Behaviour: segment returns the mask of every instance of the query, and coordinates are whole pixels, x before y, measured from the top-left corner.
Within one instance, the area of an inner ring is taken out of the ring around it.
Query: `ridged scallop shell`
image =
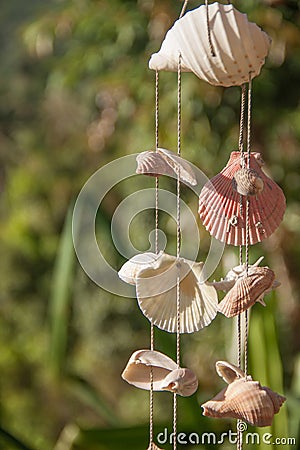
[[[182,71],[193,72],[201,79],[213,85],[231,86],[240,85],[248,81],[250,73],[252,78],[259,74],[269,50],[270,44],[270,37],[255,24],[249,22],[247,16],[237,10],[231,5],[220,4],[216,2],[208,6],[209,21],[212,44],[215,56],[213,56],[209,45],[206,14],[206,6],[203,5],[187,13],[183,17],[176,21],[172,28],[168,31],[158,53],[153,54],[149,62],[149,68],[155,70],[177,71],[179,54],[181,54],[181,63]]]
[[[136,284],[136,279],[139,271],[146,267],[152,266],[155,262],[161,255],[161,253],[157,255],[151,252],[147,252],[138,254],[133,257],[125,263],[123,265],[119,271],[118,275],[121,279],[127,283],[134,285]]]
[[[249,275],[238,279],[233,287],[226,295],[222,301],[218,304],[218,311],[220,312],[229,318],[237,315],[248,309],[258,301],[265,305],[262,299],[266,292],[271,289],[275,278],[274,272],[269,267],[256,267]]]
[[[157,351],[147,350],[138,350],[132,354],[121,376],[126,381],[136,387],[147,390],[151,390],[151,372],[152,370],[153,384],[153,391],[167,391],[176,393],[182,396],[190,396],[198,389],[198,381],[195,375],[190,369],[184,368],[179,368],[175,362],[170,358],[162,353]]]
[[[245,373],[238,367],[237,366],[226,361],[217,361],[216,364],[216,370],[219,376],[228,384],[229,384],[236,380],[241,378],[245,378]]]
[[[245,168],[241,168],[234,174],[233,181],[233,188],[240,194],[245,196],[250,195],[257,195],[262,192],[264,187],[264,183],[262,179],[256,171],[252,169]]]
[[[286,398],[274,392],[269,388],[261,386],[259,382],[249,379],[243,378],[235,380],[231,383],[211,400],[202,405],[204,416],[219,418],[233,418],[245,421],[254,426],[262,427],[271,425],[275,414],[279,412],[281,406]]]
[[[137,161],[137,166],[136,173],[153,176],[166,175],[177,177],[179,171],[181,182],[188,183],[193,186],[197,184],[197,180],[189,162],[170,151],[163,148],[158,148],[157,151],[146,151],[139,154],[136,159]]]
[[[262,164],[260,154],[255,152],[251,152],[250,157],[250,168],[255,170],[263,181],[264,187],[261,193],[257,196],[241,197],[242,203],[242,212],[240,208],[240,195],[233,189],[232,182],[234,175],[241,167],[241,160],[239,152],[232,152],[229,160],[226,166],[223,170],[204,185],[200,194],[199,201],[199,215],[205,227],[213,237],[225,243],[238,246],[246,244],[246,201],[249,200],[249,244],[252,245],[269,237],[277,228],[281,223],[285,210],[285,197],[280,187],[262,171],[261,166]],[[244,157],[247,162],[247,154]]]
[[[162,329],[169,332],[177,332],[177,276],[180,280],[180,333],[192,333],[199,330],[208,325],[215,318],[217,311],[217,294],[215,288],[202,281],[202,263],[197,263],[181,258],[177,259],[176,257],[163,253],[154,265],[145,268],[139,272],[136,281],[136,292],[139,305],[143,313],[153,324]]]

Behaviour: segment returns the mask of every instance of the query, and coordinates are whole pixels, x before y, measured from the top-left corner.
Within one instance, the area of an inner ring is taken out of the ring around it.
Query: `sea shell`
[[[234,174],[233,181],[233,188],[240,194],[245,196],[250,195],[257,195],[262,192],[264,187],[264,183],[262,179],[256,171],[252,169],[245,168],[241,168]]]
[[[176,393],[182,396],[189,396],[195,393],[198,387],[198,380],[196,376],[190,369],[184,368],[180,368],[174,370],[168,374],[161,384],[161,390],[167,390],[171,392]]]
[[[218,304],[218,311],[225,315],[227,317],[232,317],[237,315],[250,308],[254,303],[259,302],[266,306],[263,301],[263,297],[267,291],[271,289],[275,276],[274,272],[269,267],[256,267],[251,273],[237,280],[234,286],[226,295],[222,301]]]
[[[245,277],[247,273],[247,269],[246,264],[242,264],[234,267],[230,269],[225,278],[218,281],[209,282],[210,285],[214,286],[216,290],[220,290],[226,292],[228,292],[235,284],[238,279]],[[255,269],[265,257],[261,256],[254,264],[248,264],[248,274],[252,274],[255,273]],[[281,284],[278,280],[274,280],[270,289],[266,290],[265,293],[266,294],[272,290],[280,286]]]
[[[208,401],[202,405],[204,416],[219,418],[235,418],[245,421],[254,426],[258,426],[262,427],[271,425],[275,414],[279,412],[281,406],[286,399],[282,396],[274,392],[269,387],[262,387],[259,382],[244,378],[240,378],[233,381],[224,389],[215,396],[212,400]]]
[[[259,74],[269,50],[270,46],[270,37],[255,24],[249,22],[247,16],[237,10],[231,5],[220,4],[216,2],[208,6],[210,33],[214,54],[209,44],[207,23],[206,6],[203,5],[187,13],[183,17],[176,21],[172,28],[168,31],[158,53],[153,54],[149,62],[149,68],[155,70],[178,71],[179,53],[181,57],[181,65],[182,71],[195,73],[199,78],[208,82],[213,85],[231,86],[236,85],[241,85],[249,80],[249,75],[253,78]]]
[[[157,446],[154,442],[152,442],[148,445],[150,446],[146,449],[149,450],[163,450]]]
[[[236,380],[241,378],[245,378],[245,374],[240,368],[235,365],[225,361],[217,361],[216,364],[216,370],[219,376],[228,384],[229,384]]]
[[[179,172],[181,182],[188,183],[193,186],[197,184],[197,180],[189,162],[170,151],[163,148],[158,148],[157,151],[146,151],[139,154],[136,159],[137,161],[137,166],[136,173],[153,176],[166,175],[176,177]]]
[[[246,245],[246,201],[249,201],[249,244],[251,245],[261,241],[269,237],[277,228],[281,222],[285,211],[285,198],[283,193],[279,186],[262,171],[261,166],[261,158],[259,153],[251,152],[250,157],[250,168],[255,170],[258,173],[264,184],[263,190],[256,196],[241,197],[239,193],[233,189],[232,182],[234,175],[241,167],[241,161],[240,152],[232,152],[229,160],[226,166],[223,170],[204,185],[200,194],[199,201],[199,215],[205,227],[214,237],[227,244],[238,245]],[[244,154],[244,158],[247,162],[248,157]],[[241,198],[242,210],[240,206],[240,196]]]
[[[198,389],[198,381],[195,375],[190,369],[184,368],[179,368],[173,360],[164,354],[157,351],[147,350],[138,350],[132,354],[121,376],[126,381],[130,384],[142,389],[149,390],[151,389],[151,370],[152,372],[153,381],[152,385],[154,391],[169,391],[184,396],[190,396]]]
[[[157,254],[150,252],[146,252],[144,253],[138,254],[133,257],[124,264],[119,271],[118,275],[121,279],[127,283],[134,285],[136,284],[136,279],[139,271],[146,267],[152,266],[155,262],[161,255],[161,253]]]
[[[136,281],[136,292],[139,305],[143,313],[153,324],[162,329],[169,332],[177,332],[177,278],[180,282],[180,333],[192,333],[199,330],[208,325],[215,318],[217,311],[217,293],[214,287],[202,281],[202,272],[203,264],[191,261],[162,253],[154,264],[150,264],[139,272]]]

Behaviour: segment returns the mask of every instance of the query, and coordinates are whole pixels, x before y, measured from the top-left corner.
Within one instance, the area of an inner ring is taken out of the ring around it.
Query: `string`
[[[176,313],[177,322],[176,331],[176,358],[177,366],[180,367],[180,262],[179,262],[181,242],[180,205],[180,166],[177,169],[177,219],[177,231],[176,248],[177,268],[176,293],[176,304],[177,308]],[[177,84],[178,82],[177,101],[178,108],[177,113],[177,153],[179,157],[181,154],[181,53],[178,56],[178,77]],[[177,395],[175,392],[173,395],[173,450],[177,450]]]
[[[249,170],[250,168],[251,143],[251,127],[252,93],[252,86],[251,73],[249,73],[248,90],[248,109],[247,116],[248,114],[247,121],[247,166]],[[246,254],[245,258],[246,262],[246,275],[248,275],[249,265],[249,231],[250,233],[249,224],[249,215],[250,203],[250,199],[247,195],[246,212]],[[248,337],[249,319],[249,315],[247,309],[245,312],[245,340],[244,347],[245,345],[244,352],[244,371],[247,376],[248,368]]]
[[[240,122],[238,148],[239,146],[241,166],[244,167],[245,162],[244,159],[243,146],[245,126],[245,116],[246,94],[246,85],[242,84],[241,97]],[[238,367],[241,368],[242,341],[241,336],[241,314],[239,314],[237,318],[237,327],[238,349]],[[242,437],[241,422],[239,419],[237,422],[237,449],[240,450],[242,449]],[[240,193],[239,197],[239,201],[240,217],[244,216],[243,215],[243,197]],[[239,247],[239,264],[242,265],[243,261],[243,247],[241,244]]]
[[[210,23],[209,18],[209,13],[208,0],[205,0],[206,11],[206,15],[207,31],[208,41],[210,50],[212,57],[214,57],[216,56],[212,42],[211,35]]]
[[[185,0],[182,8],[180,14],[179,19],[182,18],[182,17],[184,14],[186,10],[188,2],[188,0]]]
[[[159,73],[157,70],[155,73],[155,151],[158,152],[159,140],[159,77]],[[154,395],[153,388],[153,368],[151,365],[150,376],[150,385],[149,414],[149,434],[150,448],[152,449],[153,438],[154,418],[154,404],[153,399]],[[155,250],[156,256],[158,253],[158,237],[159,215],[159,178],[157,175],[155,178]],[[152,352],[154,349],[154,326],[151,320],[150,329],[150,348]]]

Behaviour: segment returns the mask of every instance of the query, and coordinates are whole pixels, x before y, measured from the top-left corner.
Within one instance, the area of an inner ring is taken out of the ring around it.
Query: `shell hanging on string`
[[[154,442],[152,442],[148,445],[150,446],[146,449],[149,450],[162,450],[161,448],[157,446]]]
[[[219,281],[215,281],[208,283],[213,286],[214,286],[216,290],[221,291],[228,292],[235,284],[238,279],[246,276],[247,272],[246,264],[242,264],[234,267],[235,268],[230,269],[225,278]],[[248,274],[251,274],[255,272],[255,268],[260,264],[264,257],[262,256],[253,264],[248,266]],[[264,293],[266,294],[272,290],[280,286],[281,284],[278,280],[274,280],[272,285],[270,289],[269,289]]]
[[[238,367],[226,361],[217,361],[216,364],[216,370],[219,376],[228,384],[229,384],[236,380],[240,378],[245,378],[245,373]]]
[[[208,325],[216,317],[218,300],[215,288],[202,281],[202,272],[203,264],[166,254],[161,252],[154,261],[144,264],[142,269],[137,268],[137,263],[133,261],[135,257],[127,262],[120,270],[119,275],[123,279],[127,279],[131,281],[135,281],[137,297],[140,308],[145,316],[156,326],[168,332],[177,332],[177,277],[179,277],[180,283],[180,333],[192,333],[199,330]]]
[[[249,80],[250,75],[252,79],[259,74],[269,50],[271,41],[268,35],[259,28],[256,24],[249,22],[247,16],[237,10],[231,5],[219,4],[218,2],[208,5],[209,26],[210,32],[207,26],[207,10],[205,4],[187,13],[177,21],[167,33],[159,51],[151,56],[149,63],[149,68],[155,70],[178,71],[179,53],[181,57],[181,70],[187,72],[192,72],[201,79],[213,85],[230,86],[241,85]],[[208,32],[210,33],[212,49],[210,45]]]
[[[264,294],[271,289],[275,278],[274,272],[269,267],[254,267],[250,274],[238,279],[233,287],[226,295],[222,301],[218,305],[218,311],[225,315],[227,318],[233,317],[243,312],[248,309],[257,302],[259,302],[265,306],[266,306],[263,300]]]
[[[240,169],[234,174],[233,181],[233,188],[240,194],[245,196],[250,195],[257,195],[262,192],[264,187],[264,183],[262,179],[259,175],[255,170],[246,168],[245,167]]]
[[[136,173],[153,176],[166,175],[176,177],[179,172],[180,176],[180,180],[185,183],[195,186],[197,182],[195,175],[190,163],[167,149],[162,148],[158,148],[157,151],[146,151],[139,154],[136,159],[137,161],[137,166]]]
[[[252,245],[267,238],[277,229],[281,222],[284,214],[286,205],[284,195],[280,187],[262,171],[261,167],[263,163],[262,159],[259,153],[255,152],[251,152],[250,157],[250,168],[256,171],[263,183],[263,189],[257,195],[241,196],[234,188],[233,183],[234,175],[242,168],[241,153],[236,151],[231,153],[230,158],[226,166],[223,170],[204,185],[200,194],[199,201],[199,215],[205,227],[212,236],[225,243],[237,246],[246,244],[246,202],[249,201],[249,244]],[[246,165],[248,158],[248,154],[242,154]],[[242,210],[240,206],[240,197],[241,197]]]
[[[189,396],[195,393],[198,387],[198,381],[196,376],[190,369],[184,368],[179,368],[175,362],[172,359],[160,352],[152,350],[138,350],[132,354],[122,374],[122,378],[130,384],[142,389],[149,390],[151,389],[151,372],[152,370],[153,383],[152,383],[154,391],[167,391],[178,394],[182,396]]]
[[[272,424],[274,415],[278,413],[286,398],[274,392],[269,387],[262,387],[258,381],[253,381],[250,377],[237,379],[233,381],[213,398],[202,405],[204,416],[219,418],[233,418],[245,421],[254,426],[264,427]]]

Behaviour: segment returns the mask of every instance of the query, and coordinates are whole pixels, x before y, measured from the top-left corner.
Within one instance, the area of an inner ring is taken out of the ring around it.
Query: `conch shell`
[[[245,196],[250,195],[256,195],[260,194],[263,190],[264,186],[264,182],[257,172],[256,170],[245,168],[241,168],[234,174],[233,181],[233,188],[240,194]]]
[[[254,426],[262,427],[271,425],[275,414],[279,412],[281,406],[286,399],[282,396],[274,392],[269,387],[262,387],[259,382],[246,378],[240,378],[234,380],[211,400],[202,405],[204,416],[219,418],[235,418],[245,421]]]
[[[198,381],[195,375],[190,369],[178,367],[176,363],[172,359],[160,352],[152,350],[138,350],[132,354],[122,374],[122,378],[130,384],[142,389],[149,390],[151,389],[151,372],[152,374],[152,385],[154,391],[169,391],[184,396],[189,396],[196,392],[198,385]]]
[[[137,166],[136,173],[153,176],[166,175],[175,177],[179,174],[180,180],[185,183],[188,183],[193,186],[197,184],[197,180],[189,162],[170,151],[163,148],[158,148],[157,151],[146,151],[139,154],[136,159],[137,161]]]
[[[232,317],[237,315],[248,309],[257,302],[259,302],[264,306],[266,306],[263,300],[265,293],[271,289],[275,278],[274,272],[268,267],[256,267],[252,269],[251,273],[237,280],[234,286],[226,295],[222,301],[218,304],[218,311],[222,313],[227,317]]]
[[[216,370],[219,376],[228,384],[229,384],[236,380],[240,378],[244,378],[245,377],[245,373],[238,367],[226,361],[217,361],[216,364]]]
[[[216,290],[227,292],[233,287],[238,279],[246,276],[247,272],[246,264],[242,264],[234,267],[230,269],[225,278],[219,281],[215,281],[208,283],[213,286],[214,286]],[[265,258],[262,256],[253,264],[248,265],[248,274],[251,274],[255,272],[255,268],[259,266],[260,262]],[[280,286],[280,282],[274,279],[271,289],[267,290],[265,294],[271,290],[276,288]]]

